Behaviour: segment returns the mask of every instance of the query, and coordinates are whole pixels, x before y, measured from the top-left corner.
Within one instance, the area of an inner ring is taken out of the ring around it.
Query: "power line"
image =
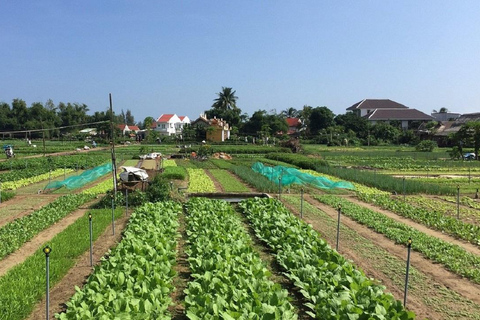
[[[109,123],[110,121],[106,120],[108,121],[101,121],[89,123],[81,124],[66,126],[57,127],[40,129],[21,130],[15,131],[0,131],[0,134],[9,134],[22,133],[39,132],[48,131],[57,129],[74,128],[74,127],[87,126],[97,124],[105,123]]]

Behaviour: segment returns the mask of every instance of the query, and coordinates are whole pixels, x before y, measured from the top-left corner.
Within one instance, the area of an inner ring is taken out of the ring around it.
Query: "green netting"
[[[336,188],[355,189],[352,183],[344,181],[339,181],[335,182],[325,177],[317,176],[302,172],[297,169],[283,166],[274,166],[276,167],[266,166],[260,162],[253,163],[252,169],[256,172],[260,173],[273,182],[278,184],[280,180],[283,186],[287,186],[291,184],[301,184],[299,185],[309,184],[322,189],[332,189]]]
[[[86,184],[91,182],[108,173],[112,171],[112,166],[111,162],[106,164],[102,165],[89,170],[84,171],[82,174],[70,177],[62,181],[54,181],[49,183],[44,189],[54,189],[62,187],[66,187],[68,189],[75,189],[83,186]]]

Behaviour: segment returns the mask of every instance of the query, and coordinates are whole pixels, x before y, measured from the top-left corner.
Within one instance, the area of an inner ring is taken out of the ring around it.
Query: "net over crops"
[[[280,179],[282,185],[287,186],[291,184],[301,184],[299,185],[309,184],[322,189],[332,189],[336,188],[351,189],[355,189],[352,183],[344,181],[337,181],[335,182],[325,177],[317,176],[302,172],[295,168],[280,166],[274,166],[276,167],[266,166],[260,162],[253,163],[252,169],[256,172],[260,173],[273,182],[278,184]]]
[[[70,190],[75,189],[81,187],[85,185],[112,171],[112,163],[108,163],[103,165],[95,167],[95,168],[84,171],[82,174],[70,177],[62,181],[53,181],[48,184],[44,189],[54,189],[62,187],[65,187]]]

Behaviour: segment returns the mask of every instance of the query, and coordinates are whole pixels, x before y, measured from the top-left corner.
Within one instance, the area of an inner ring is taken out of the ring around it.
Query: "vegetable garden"
[[[5,222],[0,227],[0,319],[33,319],[44,314],[45,307],[45,255],[41,250],[47,245],[52,248],[50,287],[68,286],[70,294],[54,295],[55,309],[49,316],[61,319],[313,319],[480,319],[480,204],[474,196],[480,168],[476,163],[447,160],[444,153],[426,155],[403,150],[380,151],[309,149],[309,154],[290,154],[286,149],[247,146],[224,148],[219,145],[214,150],[234,154],[231,160],[167,159],[165,146],[163,159],[149,171],[157,172],[145,194],[120,190],[113,201],[111,172],[78,189],[44,190],[42,186],[55,179],[61,181],[110,162],[110,153],[94,151],[88,154],[52,155],[35,158],[22,157],[0,162],[1,199],[0,216]],[[334,182],[345,181],[354,188],[324,190],[307,181],[304,185],[284,186],[251,169],[257,160],[267,167],[279,166],[298,169],[298,174],[326,178]],[[89,253],[88,218],[94,216],[93,240],[110,238],[108,247],[99,253],[86,281],[70,280],[65,275],[73,270],[78,260]],[[215,198],[215,193],[249,193],[253,191],[269,193],[270,198],[248,198],[235,205]],[[404,306],[406,240],[413,239],[409,303]],[[139,154],[145,153],[145,147],[129,146],[122,149],[117,165],[135,165]],[[40,207],[23,212],[12,210],[18,202],[43,196]],[[2,263],[7,263],[32,242],[39,241],[25,258],[2,270]],[[342,213],[337,232],[348,234],[350,239],[340,238],[340,249],[335,251],[335,213],[340,207]],[[55,226],[80,209],[84,210],[64,228],[55,233]],[[109,235],[118,221],[124,221],[125,229],[118,229],[116,239]],[[452,168],[454,177],[444,180],[432,177],[447,171]],[[356,247],[353,240],[365,244],[365,248]],[[43,190],[46,194],[34,194],[34,190]],[[368,257],[367,248],[376,256]],[[420,293],[428,287],[429,295]],[[161,151],[149,146],[148,151]]]

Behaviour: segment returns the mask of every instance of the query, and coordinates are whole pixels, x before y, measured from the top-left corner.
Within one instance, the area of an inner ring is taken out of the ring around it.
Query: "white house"
[[[155,122],[154,126],[154,130],[158,131],[161,135],[169,135],[167,136],[181,134],[184,125],[191,122],[187,116],[180,116],[180,117],[175,114],[162,114]]]

